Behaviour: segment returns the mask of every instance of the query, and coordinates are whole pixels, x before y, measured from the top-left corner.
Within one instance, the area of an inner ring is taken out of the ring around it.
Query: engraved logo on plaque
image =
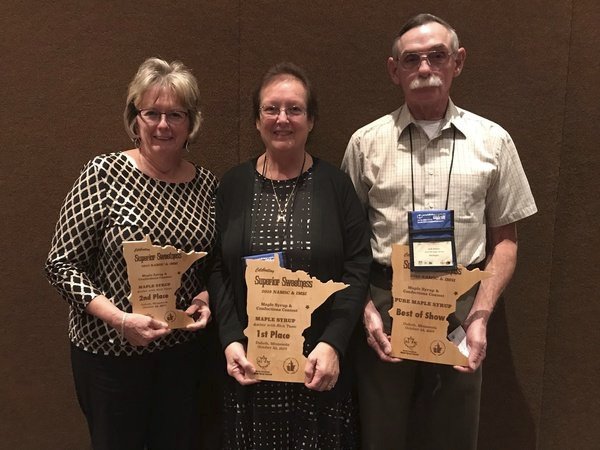
[[[298,371],[299,365],[298,361],[294,358],[287,358],[284,362],[283,367],[286,373],[294,374]]]

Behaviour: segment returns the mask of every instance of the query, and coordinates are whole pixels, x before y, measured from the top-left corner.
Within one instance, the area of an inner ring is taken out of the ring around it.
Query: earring
[[[185,148],[186,152],[190,153],[189,142],[190,141],[186,140],[184,148]]]
[[[132,139],[133,144],[136,149],[139,149],[140,145],[140,139],[137,137],[136,137]]]

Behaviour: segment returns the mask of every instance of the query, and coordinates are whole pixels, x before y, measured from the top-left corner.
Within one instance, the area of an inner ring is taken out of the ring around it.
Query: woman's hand
[[[190,306],[184,312],[189,316],[194,318],[195,322],[187,325],[184,330],[195,331],[205,328],[210,320],[211,316],[211,312],[209,306],[209,295],[207,291],[203,291],[193,298]]]
[[[117,307],[105,296],[99,295],[92,300],[86,307],[86,312],[102,320],[119,332],[123,339],[136,346],[147,346],[153,341],[169,334],[171,331],[166,323],[141,314],[129,313],[124,312]]]
[[[324,391],[333,389],[337,381],[339,374],[339,360],[337,352],[332,346],[324,342],[319,342],[309,355],[305,367],[305,386],[310,389],[318,391]]]
[[[137,346],[147,346],[153,341],[169,334],[171,331],[168,327],[167,323],[159,321],[148,316],[134,313],[123,313],[120,326],[120,331],[123,338],[127,340],[130,344]]]
[[[243,344],[239,342],[233,342],[227,346],[225,350],[225,355],[227,363],[227,370],[228,374],[237,380],[242,385],[248,385],[257,383],[260,381],[254,378],[255,368],[246,357],[246,353]]]

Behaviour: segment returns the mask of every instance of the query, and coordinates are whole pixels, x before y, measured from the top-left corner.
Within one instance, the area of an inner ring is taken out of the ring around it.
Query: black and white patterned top
[[[101,320],[85,312],[86,305],[98,295],[105,295],[120,309],[131,312],[131,307],[127,298],[130,292],[122,246],[124,240],[141,240],[148,234],[155,245],[171,245],[183,251],[206,251],[210,255],[195,262],[182,277],[182,284],[177,293],[177,309],[187,309],[192,298],[200,292],[205,284],[204,269],[209,264],[216,238],[214,218],[214,196],[217,185],[217,178],[206,169],[196,166],[196,176],[188,183],[170,183],[154,179],[142,173],[124,153],[112,153],[94,158],[86,165],[63,203],[45,268],[47,278],[69,304],[69,338],[74,345],[86,351],[107,355],[123,355],[144,354],[193,339],[195,333],[177,330],[145,347],[136,347],[121,339],[117,331]]]

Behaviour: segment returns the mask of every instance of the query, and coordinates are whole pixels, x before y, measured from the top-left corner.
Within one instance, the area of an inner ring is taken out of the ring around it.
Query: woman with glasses
[[[201,120],[197,80],[182,63],[150,58],[143,63],[130,84],[124,114],[126,130],[135,143],[134,149],[97,156],[86,165],[63,203],[45,268],[49,280],[69,304],[69,332],[73,373],[78,400],[87,421],[94,449],[192,449],[197,441],[199,407],[198,382],[208,360],[201,352],[208,341],[204,331],[210,317],[205,280],[216,238],[212,205],[217,181],[211,172],[184,159],[184,154],[198,134]],[[210,255],[197,261],[182,276],[180,289],[176,292],[176,306],[195,320],[185,328],[171,330],[162,318],[133,313],[128,298],[131,292],[122,248],[124,241],[141,241],[148,235],[154,245],[169,245],[185,252],[206,251]]]
[[[323,449],[355,448],[358,443],[354,400],[352,395],[348,356],[349,341],[359,318],[365,298],[371,255],[366,219],[349,178],[338,169],[307,152],[306,143],[317,116],[317,102],[309,80],[301,69],[291,63],[282,63],[271,68],[264,76],[253,98],[254,120],[265,147],[262,154],[228,172],[221,182],[217,196],[217,227],[220,234],[222,267],[220,272],[223,288],[213,303],[230,378],[225,390],[225,447],[229,449],[267,448],[288,449],[306,448]],[[247,359],[245,329],[248,324],[244,257],[282,253],[284,267],[293,270],[302,270],[324,282],[331,280],[345,282],[349,287],[331,296],[312,315],[311,326],[304,331],[304,354],[307,358],[304,383],[256,382],[254,362]]]

